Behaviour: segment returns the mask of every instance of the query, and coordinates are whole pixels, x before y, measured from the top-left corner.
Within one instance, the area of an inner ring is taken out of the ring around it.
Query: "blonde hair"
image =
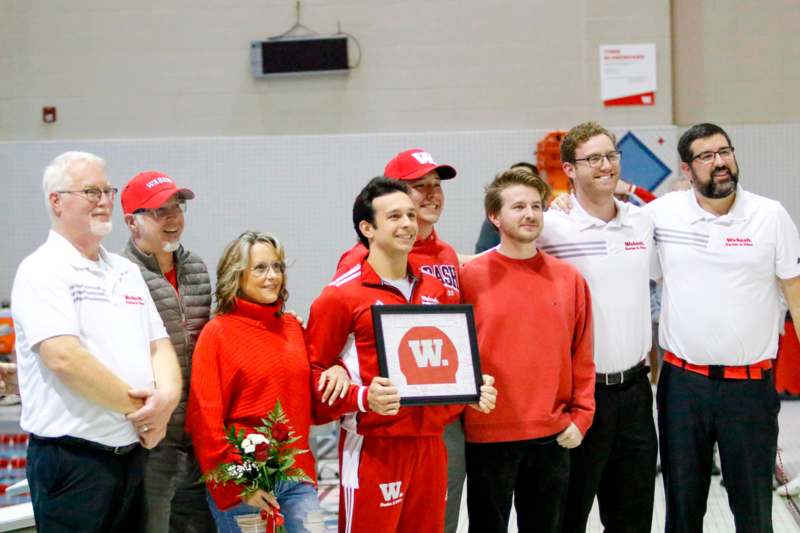
[[[272,247],[279,261],[283,262],[285,258],[284,250],[279,240],[270,233],[249,230],[244,232],[226,246],[217,266],[217,282],[215,294],[216,302],[214,313],[218,315],[228,313],[233,309],[235,298],[240,296],[240,285],[242,274],[248,267],[251,247],[257,243],[263,243]],[[278,297],[285,303],[288,299],[288,292],[286,288],[287,276],[284,272]]]

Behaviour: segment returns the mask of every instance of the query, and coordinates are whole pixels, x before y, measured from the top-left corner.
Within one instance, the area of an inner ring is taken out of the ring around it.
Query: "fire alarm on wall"
[[[57,112],[56,107],[52,106],[53,107],[43,107],[42,114],[42,118],[44,123],[55,123],[57,119]]]

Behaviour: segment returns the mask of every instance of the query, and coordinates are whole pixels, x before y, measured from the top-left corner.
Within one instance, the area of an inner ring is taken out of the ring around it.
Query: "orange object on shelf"
[[[554,197],[560,194],[569,192],[569,179],[562,169],[560,157],[560,145],[567,132],[558,130],[549,132],[544,138],[537,143],[536,151],[537,161],[537,167],[542,177],[546,178],[552,189]]]
[[[8,354],[13,352],[15,343],[15,334],[10,308],[5,307],[0,310],[0,354]]]

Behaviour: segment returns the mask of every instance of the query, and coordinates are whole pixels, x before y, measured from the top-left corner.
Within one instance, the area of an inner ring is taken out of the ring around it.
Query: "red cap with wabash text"
[[[173,179],[161,172],[153,171],[146,171],[138,174],[131,179],[122,191],[121,202],[124,214],[131,214],[141,209],[156,209],[160,207],[170,198],[177,193],[180,199],[192,199],[196,196],[190,189],[177,187]]]

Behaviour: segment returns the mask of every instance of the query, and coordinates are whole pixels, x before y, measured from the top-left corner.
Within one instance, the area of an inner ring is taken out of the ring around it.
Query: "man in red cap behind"
[[[409,262],[417,272],[423,272],[436,276],[454,295],[459,296],[458,267],[458,256],[452,246],[439,239],[434,227],[443,212],[444,204],[444,195],[440,181],[454,178],[458,172],[451,165],[439,165],[427,151],[417,148],[401,152],[388,162],[384,170],[384,177],[405,182],[410,188],[410,195],[416,207],[419,230],[416,241],[409,255]],[[337,266],[336,277],[362,262],[369,252],[363,244],[357,243],[342,255]]]
[[[145,494],[147,510],[147,532],[170,532],[170,524],[185,524],[191,532],[216,531],[206,500],[205,488],[191,442],[184,430],[185,407],[190,376],[191,358],[198,335],[209,318],[211,299],[211,284],[205,263],[197,256],[182,247],[180,241],[183,230],[187,201],[196,197],[191,190],[178,187],[172,178],[161,172],[150,171],[136,174],[122,191],[121,200],[126,224],[132,234],[122,254],[138,265],[177,354],[181,369],[183,388],[179,405],[168,422],[166,436],[157,447],[151,450],[145,470]]]
[[[440,181],[454,178],[457,174],[456,169],[449,165],[439,165],[430,153],[420,148],[413,148],[399,153],[386,164],[384,171],[384,177],[404,182],[409,186],[411,198],[416,208],[418,229],[417,238],[407,260],[416,273],[422,272],[432,275],[440,280],[450,294],[460,300],[459,271],[458,255],[452,246],[439,239],[434,227],[443,212],[445,198]],[[446,427],[444,437],[448,454],[448,490],[445,523],[445,533],[455,533],[457,529],[462,493],[465,477],[464,434],[462,421],[460,417]],[[334,279],[360,265],[369,252],[363,244],[358,243],[341,256]]]

